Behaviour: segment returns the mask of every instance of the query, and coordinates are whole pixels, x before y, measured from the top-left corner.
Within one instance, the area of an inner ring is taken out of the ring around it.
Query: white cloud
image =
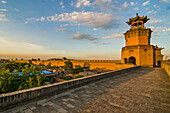
[[[0,14],[0,17],[5,17],[7,15],[3,14]]]
[[[110,44],[110,42],[102,42],[104,43],[100,43],[103,44]]]
[[[97,41],[91,41],[91,43],[96,44],[100,42]]]
[[[8,19],[4,18],[0,18],[0,21],[10,21]]]
[[[25,21],[24,24],[28,24],[28,21]]]
[[[53,16],[48,16],[47,19],[49,21],[54,21],[67,22],[65,21],[76,23],[80,23],[82,25],[89,25],[95,27],[100,27],[106,29],[114,27],[117,27],[118,24],[115,22],[117,21],[116,17],[110,14],[105,14],[97,12],[79,12],[73,11],[75,12],[69,13],[57,14],[56,14]]]
[[[0,11],[7,11],[7,9],[0,9]]]
[[[169,36],[169,34],[154,34],[154,36]]]
[[[157,11],[155,11],[154,14],[157,14]]]
[[[168,27],[153,27],[152,25],[151,29],[155,35],[155,33],[165,33],[169,31],[170,31],[170,28]]]
[[[106,29],[113,28],[117,28],[119,24],[118,24],[117,20],[118,21],[117,17],[113,16],[115,15],[101,13],[97,12],[77,12],[75,11],[71,13],[56,14],[53,16],[47,16],[46,19],[48,21],[66,22],[73,22],[69,24],[72,25],[76,25],[74,24],[78,25],[87,26],[87,25],[92,26],[96,28],[98,27]],[[27,18],[25,22],[26,25],[29,22],[44,21],[45,19],[44,17],[38,18],[33,17],[31,18]]]
[[[78,40],[86,40],[93,41],[98,39],[93,37],[89,34],[87,34],[78,32],[73,36],[68,37],[71,39]]]
[[[159,27],[152,27],[154,26],[150,27],[154,34],[155,33],[156,33],[160,30]]]
[[[36,21],[44,21],[46,19],[43,17],[39,18],[37,18]]]
[[[149,1],[147,1],[143,3],[143,6],[145,6],[149,4]]]
[[[98,5],[102,11],[117,11],[118,3],[118,1],[114,0],[96,0],[91,4],[95,5]],[[111,4],[113,3],[116,5]]]
[[[32,18],[27,18],[25,22],[23,23],[28,24],[28,22],[33,22],[38,19],[35,19],[34,17]]]
[[[104,37],[101,37],[101,39],[118,39],[123,38],[123,34],[115,33],[112,34]]]
[[[66,6],[62,5],[62,9]]]
[[[69,38],[71,39],[78,40],[87,40],[91,41],[91,43],[95,44],[99,43],[98,41],[98,40],[113,39],[122,39],[124,37],[123,34],[116,33],[110,34],[110,35],[98,38],[95,38],[89,34],[77,32],[74,36],[70,36]],[[104,43],[100,43],[101,44],[109,44],[109,42],[102,42]]]
[[[9,21],[6,17],[6,15],[2,13],[0,15],[0,21]]]
[[[134,4],[134,2],[129,3],[131,4],[132,7]]]
[[[126,11],[127,8],[129,4],[126,2],[125,1],[122,5],[121,7],[120,5],[120,10],[125,11]],[[117,6],[117,8],[118,8],[118,7]]]
[[[8,2],[3,0],[0,2],[4,4]]]
[[[25,42],[24,41],[22,47],[23,45],[25,49],[40,50],[44,49],[42,48],[44,47],[36,44]]]
[[[78,0],[76,4],[76,7],[79,8],[81,6],[90,6],[91,4],[89,0]]]
[[[16,42],[7,40],[3,38],[0,38],[0,41],[1,45],[8,47],[18,47],[26,49],[38,50],[42,50],[43,48],[44,47],[36,44],[25,42]]]
[[[128,7],[128,6],[127,2],[124,2],[123,6],[124,8]]]
[[[62,26],[64,27],[70,25],[68,24],[63,24]]]
[[[106,0],[96,0],[92,3],[95,4],[100,5],[108,1]]]
[[[72,0],[71,2],[71,6],[73,6],[74,5]]]
[[[95,31],[98,29],[94,28],[92,29]]]
[[[159,8],[161,6],[157,5],[159,6],[155,5],[154,4],[154,8]]]
[[[31,18],[27,18],[28,22],[29,21],[37,19],[33,17]]]
[[[160,2],[168,2],[168,0],[160,0]]]
[[[61,0],[60,5],[63,5],[63,2]]]
[[[162,20],[158,20],[154,18],[151,18],[149,22],[148,20],[148,24],[153,24],[162,23],[164,21]]]
[[[33,17],[31,18],[27,18],[25,22],[26,25],[28,22],[33,22],[40,21],[42,21],[40,22],[45,21],[45,17],[43,17],[37,18]]]
[[[152,11],[148,11],[147,14],[153,13],[154,10],[150,10]]]
[[[41,21],[44,21],[46,19],[43,17],[41,17]]]
[[[136,11],[138,11],[140,9],[137,7],[133,9]]]
[[[63,31],[61,32],[65,32],[68,31],[64,28],[56,28],[56,32]]]
[[[161,31],[165,32],[170,31],[170,28],[165,28]]]
[[[19,10],[20,9],[14,8],[14,10],[18,12]]]

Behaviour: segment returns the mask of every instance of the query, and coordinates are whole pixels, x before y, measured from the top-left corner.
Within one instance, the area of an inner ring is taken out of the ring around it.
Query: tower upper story
[[[126,46],[141,45],[150,45],[151,32],[152,32],[150,28],[146,28],[145,29],[144,24],[150,19],[146,17],[148,16],[138,16],[138,12],[136,15],[137,16],[133,18],[133,17],[129,19],[130,20],[126,22],[127,24],[131,26],[130,30],[128,30],[125,34],[124,32],[126,42]]]

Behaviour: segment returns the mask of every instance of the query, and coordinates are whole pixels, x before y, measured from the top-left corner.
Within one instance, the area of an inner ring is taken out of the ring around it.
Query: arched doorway
[[[130,57],[129,59],[129,63],[134,63],[132,64],[136,65],[136,61],[135,57]]]
[[[157,61],[157,66],[160,67],[161,67],[161,61]]]

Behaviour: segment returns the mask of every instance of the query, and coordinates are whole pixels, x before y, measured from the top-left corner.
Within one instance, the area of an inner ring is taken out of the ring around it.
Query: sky
[[[26,59],[33,58],[39,58],[43,59],[52,58],[59,58],[64,57],[76,59],[82,59],[121,60],[121,48],[125,46],[125,39],[123,35],[130,27],[126,22],[132,17],[135,17],[137,12],[140,17],[144,15],[151,19],[145,24],[145,27],[149,28],[153,31],[151,37],[151,44],[166,48],[162,52],[165,56],[170,58],[170,0],[0,0],[0,58],[22,58]]]

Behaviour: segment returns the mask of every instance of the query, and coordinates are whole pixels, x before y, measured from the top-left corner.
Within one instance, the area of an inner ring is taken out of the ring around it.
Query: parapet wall
[[[166,71],[169,76],[170,76],[170,61],[163,61],[161,64],[161,68],[162,68]]]
[[[11,93],[1,94],[0,97],[0,109],[3,109],[3,107],[13,104],[14,104],[25,101],[26,100],[33,99],[38,97],[47,95],[53,93],[58,94],[59,92],[67,90],[73,88],[77,88],[75,87],[79,86],[102,79],[109,77],[115,76],[119,76],[120,74],[129,72],[137,69],[141,67],[139,66],[134,66],[136,67],[132,67],[115,71],[105,72],[106,73],[97,74],[81,78],[71,80],[58,83],[56,83],[48,85],[32,88],[24,90],[12,92]]]

